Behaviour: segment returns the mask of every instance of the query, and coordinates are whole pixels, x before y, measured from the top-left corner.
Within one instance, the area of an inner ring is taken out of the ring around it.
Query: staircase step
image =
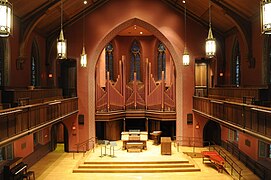
[[[92,162],[88,161],[85,161],[84,164],[169,164],[184,163],[189,163],[189,161],[187,160],[182,160],[178,161],[135,161],[131,162],[133,161],[128,162],[122,161],[96,161],[97,162],[90,161]]]
[[[78,168],[177,168],[192,167],[196,167],[192,164],[182,163],[172,163],[170,164],[83,164],[78,166]]]
[[[198,168],[147,168],[149,169],[143,168],[123,168],[119,169],[105,168],[99,168],[91,169],[82,168],[78,169],[74,169],[73,172],[76,173],[153,173],[170,172],[191,172],[200,171],[200,169]]]

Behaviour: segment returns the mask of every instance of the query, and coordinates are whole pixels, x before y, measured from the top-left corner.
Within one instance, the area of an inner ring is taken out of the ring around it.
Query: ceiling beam
[[[225,13],[233,22],[239,31],[241,35],[243,41],[245,45],[247,57],[246,57],[249,64],[249,68],[254,68],[255,66],[255,58],[253,58],[252,49],[252,31],[251,24],[249,20],[246,20],[249,18],[244,18],[243,15],[241,15],[232,7],[228,4],[227,5],[224,1],[218,0],[211,0],[213,4],[223,9]]]
[[[23,17],[21,21],[22,26],[20,36],[20,53],[18,59],[22,61],[26,58],[25,55],[25,43],[26,45],[28,41],[30,36],[38,22],[45,16],[47,11],[60,5],[60,0],[50,0],[34,10],[34,11],[29,13],[25,16]]]

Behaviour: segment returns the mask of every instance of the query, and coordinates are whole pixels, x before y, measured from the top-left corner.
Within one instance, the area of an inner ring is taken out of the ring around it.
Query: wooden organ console
[[[141,132],[138,130],[131,130],[128,132],[122,132],[121,135],[121,139],[123,142],[122,150],[127,150],[128,152],[135,151],[142,151],[143,149],[146,150],[147,148],[148,133],[143,131]]]

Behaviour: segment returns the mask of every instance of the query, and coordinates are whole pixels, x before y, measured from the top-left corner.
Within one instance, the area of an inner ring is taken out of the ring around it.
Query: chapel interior
[[[78,154],[84,153],[85,164],[107,160],[135,162],[135,158],[154,159],[165,164],[175,163],[186,150],[191,151],[189,158],[201,158],[198,166],[191,171],[191,177],[200,177],[203,172],[200,167],[206,167],[205,160],[213,164],[210,168],[229,178],[238,179],[269,179],[271,172],[271,0],[263,0],[164,0],[37,0],[33,1],[21,0],[0,0],[0,179],[50,179],[34,168],[45,159],[49,162],[52,154],[61,149],[62,153],[60,157],[68,155],[72,165],[78,158]],[[176,172],[178,178],[184,170],[175,170],[173,166],[157,168],[158,173],[152,177],[167,179],[162,169],[169,168],[164,172]],[[100,172],[82,169],[78,165],[75,169],[71,169],[72,177],[83,178],[86,173],[95,174]],[[149,170],[146,164],[141,170],[130,171],[134,173],[143,172],[153,175],[156,169]],[[237,165],[237,161],[254,174],[245,178],[245,171]],[[105,177],[112,177],[111,170],[106,172]],[[129,177],[122,166],[123,177]],[[157,158],[152,156],[158,152]],[[122,165],[116,164],[114,168]],[[197,170],[199,174],[192,173]]]

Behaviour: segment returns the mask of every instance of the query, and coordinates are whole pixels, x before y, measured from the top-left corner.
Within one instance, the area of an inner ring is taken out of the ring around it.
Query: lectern
[[[161,154],[164,155],[171,155],[171,137],[161,137]]]

